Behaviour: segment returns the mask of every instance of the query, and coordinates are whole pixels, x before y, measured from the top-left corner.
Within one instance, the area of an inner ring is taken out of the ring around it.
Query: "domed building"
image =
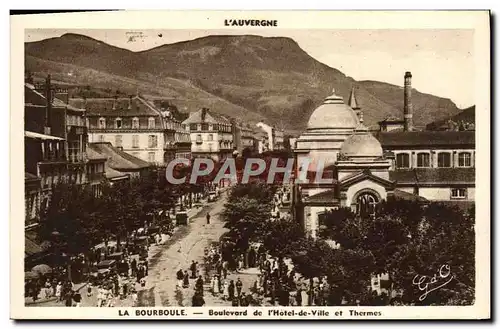
[[[321,105],[315,109],[309,119],[306,132],[297,139],[295,152],[298,154],[297,160],[300,162],[302,158],[308,158],[312,150],[318,156],[324,157],[327,163],[335,163],[339,151],[345,139],[351,135],[360,122],[358,117],[352,108],[344,103],[343,98],[337,95],[334,88],[331,95],[327,97]]]
[[[308,179],[297,181],[295,188],[295,214],[298,220],[303,223],[306,232],[314,238],[323,224],[323,218],[327,211],[341,207],[350,207],[355,212],[367,214],[373,213],[376,203],[386,199],[394,189],[394,183],[389,178],[390,160],[385,159],[381,144],[368,130],[363,124],[363,117],[362,112],[356,100],[353,88],[348,104],[344,103],[343,98],[337,95],[334,90],[313,113],[310,117],[306,131],[297,139],[295,151],[298,176]]]

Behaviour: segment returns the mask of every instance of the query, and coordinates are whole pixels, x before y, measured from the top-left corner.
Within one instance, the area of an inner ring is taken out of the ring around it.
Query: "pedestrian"
[[[190,266],[190,269],[192,273],[191,278],[196,278],[197,267],[197,263],[193,260]]]
[[[204,284],[201,274],[196,281],[195,284],[195,292],[199,293],[202,297],[203,295],[203,284]]]
[[[183,282],[182,287],[184,288],[188,288],[189,286],[189,276],[187,270],[185,270],[183,276]]]
[[[229,300],[229,282],[226,280],[225,279],[223,290],[223,299],[225,300]]]
[[[234,300],[235,285],[233,280],[231,280],[228,287],[229,298],[227,299],[231,300]]]
[[[227,277],[229,265],[229,262],[227,260],[222,263],[222,270],[223,278],[226,279]]]
[[[245,306],[243,307],[249,306],[248,300],[246,295],[245,292],[241,292],[243,293],[239,296],[239,302],[240,306]]]
[[[179,269],[176,274],[177,282],[177,287],[178,289],[182,288],[183,284],[184,274],[182,270],[183,269]]]
[[[76,305],[74,306],[79,307],[81,306],[81,304],[82,298],[80,293],[77,291],[75,292],[73,292],[73,300],[75,301]]]
[[[133,286],[131,289],[131,292],[133,304],[134,307],[138,305],[137,304],[138,295],[136,290]]]
[[[102,286],[100,285],[98,286],[97,299],[97,307],[101,307],[103,302],[104,296],[104,291]]]
[[[63,298],[62,293],[62,284],[63,283],[59,282],[58,283],[55,290],[55,295],[57,299],[57,303],[58,302],[62,301]]]
[[[207,213],[206,218],[207,224],[210,224],[210,220],[211,216],[210,218],[210,213]]]
[[[213,288],[213,290],[216,297],[220,292],[220,288],[219,290],[220,285],[220,281],[218,276],[216,275],[214,275]]]
[[[297,288],[295,296],[296,304],[298,306],[302,306],[302,292],[300,284],[297,284]]]
[[[238,261],[238,271],[241,271],[244,267],[244,259],[243,255],[240,255]]]
[[[195,307],[200,307],[205,305],[205,301],[202,295],[197,292],[193,295],[192,300],[192,306]]]
[[[73,291],[71,290],[69,291],[67,291],[64,298],[65,300],[65,306],[67,307],[71,307],[73,303]]]
[[[44,286],[44,298],[47,299],[51,297],[52,293],[51,285],[50,280],[47,279]]]
[[[90,282],[88,282],[87,289],[87,297],[91,297],[92,295],[92,283]]]
[[[238,278],[236,283],[237,297],[239,298],[241,294],[242,290],[242,286],[243,286],[242,282],[240,278]]]

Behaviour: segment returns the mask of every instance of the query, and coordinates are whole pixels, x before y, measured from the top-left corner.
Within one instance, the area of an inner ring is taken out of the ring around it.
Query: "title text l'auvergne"
[[[267,20],[245,19],[225,19],[224,21],[224,25],[227,26],[261,26],[266,27],[270,26],[277,27],[278,25],[277,20]]]

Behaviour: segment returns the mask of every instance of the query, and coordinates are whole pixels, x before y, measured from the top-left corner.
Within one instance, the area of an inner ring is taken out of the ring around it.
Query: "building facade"
[[[284,143],[285,135],[283,130],[279,129],[275,129],[274,132],[274,142],[273,149],[276,150],[282,150],[285,148]]]
[[[169,114],[158,109],[152,103],[140,96],[131,96],[127,98],[111,98],[73,99],[69,100],[73,106],[87,110],[87,122],[89,129],[89,142],[94,143],[109,143],[121,150],[143,160],[156,165],[165,165],[176,156],[176,132],[178,123]]]
[[[187,128],[190,134],[191,142],[191,151],[192,157],[196,157],[211,158],[216,161],[221,161],[232,156],[234,149],[234,130],[230,120],[222,116],[211,111],[207,108],[203,108],[198,111],[191,113],[189,117],[183,123]]]
[[[394,132],[380,133],[376,135],[391,162],[391,178],[397,182],[399,189],[435,201],[475,201],[475,164],[476,160],[475,147],[475,131],[414,131],[412,132]]]
[[[359,214],[370,215],[374,213],[376,204],[388,198],[400,198],[426,202],[439,201],[468,206],[475,196],[475,145],[474,132],[440,132],[414,131],[412,119],[411,93],[405,89],[411,89],[411,73],[405,72],[404,117],[403,129],[371,134],[363,124],[363,115],[352,91],[348,106],[334,91],[312,114],[309,120],[307,130],[297,139],[294,151],[297,174],[306,167],[308,180],[295,182],[293,192],[293,203],[294,215],[310,236],[316,237],[329,210],[346,207]],[[322,178],[331,178],[326,181],[313,180],[321,167]]]

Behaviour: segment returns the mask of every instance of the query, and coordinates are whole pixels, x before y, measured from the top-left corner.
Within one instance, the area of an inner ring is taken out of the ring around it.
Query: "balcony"
[[[71,136],[87,135],[87,128],[88,127],[84,126],[68,125],[68,135]]]
[[[175,143],[171,141],[166,141],[168,142],[165,142],[164,146],[164,150],[172,150],[176,148],[176,144]]]
[[[100,181],[104,179],[105,179],[105,174],[102,172],[95,172],[93,173],[88,173],[87,175],[88,181],[94,182],[96,181]]]
[[[68,154],[68,162],[71,163],[78,163],[87,161],[87,154],[84,152],[80,153],[72,153]]]

